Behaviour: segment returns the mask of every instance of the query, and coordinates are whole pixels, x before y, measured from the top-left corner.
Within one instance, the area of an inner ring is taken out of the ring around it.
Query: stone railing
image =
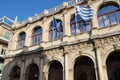
[[[54,8],[47,10],[46,10],[43,12],[39,14],[35,14],[35,16],[30,17],[26,20],[20,23],[21,26],[24,25],[29,22],[33,22],[41,18],[45,15],[46,15],[46,11],[47,11],[47,15],[51,15],[65,8],[66,7],[70,7],[74,6],[75,2],[74,0],[67,2],[63,2],[63,4],[61,4]],[[86,0],[77,0],[77,3],[81,3],[85,1],[88,1]]]

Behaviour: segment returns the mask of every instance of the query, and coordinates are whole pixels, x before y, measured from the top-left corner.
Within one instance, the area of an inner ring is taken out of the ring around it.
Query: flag
[[[53,17],[53,19],[52,24],[54,28],[55,26],[56,31],[59,32],[60,30],[60,22],[56,22],[58,21]]]
[[[82,6],[76,6],[76,14],[80,15],[84,21],[91,21],[93,17],[94,12],[91,7],[87,6],[86,7]]]

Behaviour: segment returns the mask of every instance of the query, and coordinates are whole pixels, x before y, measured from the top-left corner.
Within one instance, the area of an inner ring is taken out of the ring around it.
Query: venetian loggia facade
[[[49,10],[44,10],[44,12],[28,18],[26,21],[19,23],[21,22],[15,22],[13,25],[13,31],[11,32],[11,36],[12,36],[9,42],[8,49],[9,49],[7,54],[5,58],[4,68],[3,73],[2,80],[120,80],[120,23],[120,1],[118,0],[78,0],[77,3],[78,5],[83,6],[89,5],[94,11],[94,13],[92,21],[88,22],[83,21],[80,17],[81,16],[75,16],[75,14],[74,1],[64,2],[63,4],[59,5],[56,7]],[[58,33],[56,30],[52,25],[53,16],[56,18],[57,22],[60,22],[60,30]]]

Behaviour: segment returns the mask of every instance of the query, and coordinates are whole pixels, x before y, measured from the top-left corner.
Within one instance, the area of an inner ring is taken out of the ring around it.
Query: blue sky
[[[38,14],[42,12],[46,9],[50,9],[57,6],[58,5],[62,4],[64,1],[70,1],[68,0],[0,0],[0,18],[4,16],[8,16],[9,18],[14,19],[16,15],[17,17],[18,15],[18,21],[22,21],[27,19],[28,17],[33,16],[36,12]]]

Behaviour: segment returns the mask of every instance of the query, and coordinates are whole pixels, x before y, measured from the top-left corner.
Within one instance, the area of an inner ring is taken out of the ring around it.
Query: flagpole
[[[52,36],[53,34],[52,41],[52,47],[54,44],[54,27],[52,27],[53,31],[53,33]]]
[[[77,27],[77,14],[76,13],[77,0],[74,0],[75,2],[74,8],[75,8],[75,25]],[[75,36],[75,40],[76,40],[76,36]],[[76,32],[76,31],[75,31]],[[76,34],[76,33],[75,33]]]

